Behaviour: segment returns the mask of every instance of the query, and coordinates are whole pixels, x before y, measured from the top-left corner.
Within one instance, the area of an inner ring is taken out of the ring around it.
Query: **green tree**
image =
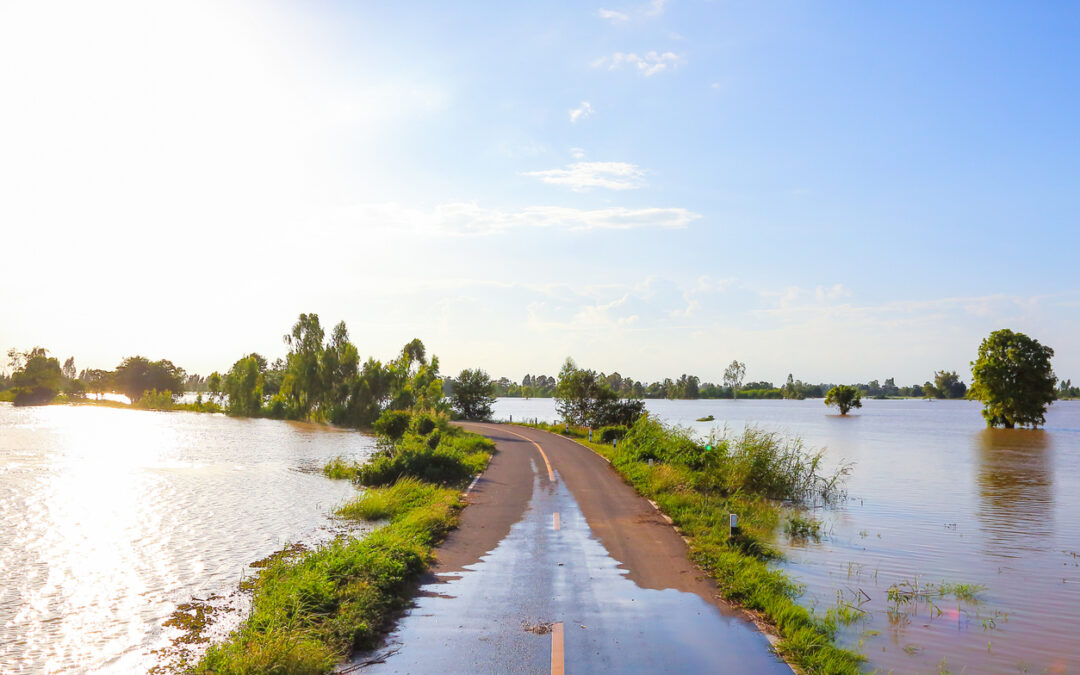
[[[291,348],[287,358],[286,372],[281,385],[281,392],[289,402],[291,417],[307,419],[318,406],[323,394],[322,359],[324,333],[318,315],[301,313],[289,334],[283,335],[283,340]]]
[[[460,412],[464,419],[477,420],[489,419],[492,413],[491,407],[495,400],[494,392],[495,386],[486,372],[479,369],[463,369],[455,381],[451,398],[453,407]]]
[[[980,345],[977,360],[971,363],[973,382],[967,397],[981,401],[984,406],[982,413],[989,426],[1010,428],[1028,426],[1037,427],[1045,423],[1046,406],[1055,400],[1055,387],[1057,380],[1051,368],[1052,349],[1025,335],[1005,329],[992,332]]]
[[[37,347],[12,359],[12,364],[16,363],[21,367],[13,373],[12,380],[14,393],[13,398],[14,405],[18,406],[41,405],[49,403],[57,394],[63,386],[65,380],[58,360],[48,356],[47,349]]]
[[[211,401],[219,400],[224,389],[222,376],[216,370],[208,376],[206,383],[207,390],[210,394]]]
[[[845,415],[853,408],[861,408],[861,394],[858,388],[846,385],[839,385],[831,388],[827,393],[824,401],[826,405],[838,407],[841,415]]]
[[[186,378],[183,370],[168,360],[151,361],[143,356],[127,357],[117,368],[113,377],[113,386],[134,402],[140,399],[145,392],[153,390],[160,391],[181,392]]]
[[[572,358],[567,358],[559,374],[555,393],[556,409],[566,422],[579,425],[591,425],[602,409],[610,402],[615,401],[617,397],[605,380],[594,371],[578,368]]]
[[[259,362],[252,354],[237,360],[224,378],[224,389],[229,398],[228,405],[228,412],[232,415],[251,417],[259,414],[262,406],[263,386],[262,374],[259,369]]]
[[[321,363],[324,391],[330,419],[336,423],[346,422],[347,407],[351,386],[358,374],[359,360],[358,350],[349,340],[346,324],[342,320],[332,330],[330,342],[324,347]]]
[[[967,390],[966,384],[960,380],[958,374],[954,371],[943,371],[935,371],[934,378],[933,391],[936,398],[953,399],[959,399],[965,397]]]
[[[737,393],[742,384],[746,369],[745,363],[734,360],[726,369],[723,376],[724,385],[732,391],[733,398],[737,398]]]

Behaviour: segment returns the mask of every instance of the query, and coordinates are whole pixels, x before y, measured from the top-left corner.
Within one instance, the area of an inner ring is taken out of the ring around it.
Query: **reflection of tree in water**
[[[1043,430],[1001,429],[983,429],[977,437],[978,457],[977,481],[981,502],[978,512],[987,540],[989,554],[1007,557],[1019,557],[1027,550],[1044,548],[1044,540],[1049,538],[1053,531],[1053,480],[1052,449],[1049,435]]]

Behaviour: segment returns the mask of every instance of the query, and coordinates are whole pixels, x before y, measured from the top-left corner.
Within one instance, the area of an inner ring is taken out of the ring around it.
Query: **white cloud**
[[[602,68],[609,70],[617,70],[625,66],[636,69],[643,76],[648,77],[665,71],[669,69],[674,69],[683,62],[682,57],[672,52],[660,52],[653,50],[643,54],[617,52],[609,56],[602,57],[593,62],[593,67]]]
[[[584,149],[575,147],[570,149],[570,155],[576,159],[583,159],[586,155]]]
[[[516,210],[481,207],[474,201],[441,204],[429,210],[408,207],[393,203],[359,205],[339,214],[338,221],[340,227],[387,228],[398,231],[448,236],[478,236],[498,234],[520,228],[545,228],[573,231],[650,229],[683,229],[702,215],[683,208],[669,207],[579,209],[559,206],[531,206]]]
[[[601,18],[609,21],[613,23],[619,23],[628,21],[629,17],[626,13],[600,8],[596,14]]]
[[[600,18],[615,24],[619,24],[627,22],[633,17],[639,20],[647,20],[655,18],[662,15],[669,0],[652,0],[646,5],[637,7],[628,11],[621,11],[602,8],[597,11],[596,15]]]
[[[634,164],[622,162],[576,162],[563,169],[556,169],[528,172],[522,174],[539,178],[545,183],[568,186],[575,191],[584,191],[594,187],[600,187],[618,191],[641,188],[644,184],[644,171]]]
[[[594,112],[594,110],[588,101],[582,101],[578,108],[570,110],[569,113],[570,121],[574,123],[592,116]]]

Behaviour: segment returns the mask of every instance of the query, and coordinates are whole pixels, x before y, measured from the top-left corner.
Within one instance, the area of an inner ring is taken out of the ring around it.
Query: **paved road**
[[[415,604],[378,653],[359,656],[349,670],[366,661],[381,661],[361,667],[363,673],[602,673],[791,673],[790,669],[770,653],[766,638],[719,600],[714,585],[689,563],[685,543],[647,501],[636,494],[602,458],[563,437],[523,427],[466,423],[463,427],[494,439],[499,451],[470,493],[460,526],[439,548],[437,565],[425,580]]]

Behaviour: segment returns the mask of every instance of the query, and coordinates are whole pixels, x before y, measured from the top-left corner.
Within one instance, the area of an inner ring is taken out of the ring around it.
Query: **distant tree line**
[[[623,376],[618,372],[607,374],[598,371],[598,375],[618,397],[640,399],[790,399],[825,398],[828,391],[839,385],[832,383],[805,383],[789,374],[785,383],[778,387],[773,382],[763,381],[741,382],[741,374],[736,370],[722,383],[704,382],[696,375],[683,374],[676,378],[669,378],[647,383]],[[883,381],[875,380],[851,385],[867,398],[920,398],[960,399],[966,396],[967,386],[954,371],[938,371],[925,384],[899,387],[891,377]],[[496,397],[556,398],[558,380],[551,376],[525,374],[520,384],[506,377],[494,380]],[[1076,388],[1076,396],[1080,396],[1080,388]]]
[[[482,370],[462,371],[466,382],[458,396],[445,396],[437,357],[428,358],[424,344],[417,338],[406,344],[397,357],[384,364],[372,357],[361,363],[357,348],[350,340],[345,322],[338,323],[327,337],[317,314],[302,314],[283,339],[289,350],[285,358],[272,362],[255,352],[240,357],[225,374],[215,372],[206,377],[190,375],[167,359],[153,361],[141,356],[128,357],[114,370],[87,369],[76,375],[72,357],[62,365],[40,346],[27,352],[9,351],[9,364],[14,374],[2,380],[7,396],[18,405],[48,404],[61,394],[75,400],[89,393],[117,393],[126,395],[132,402],[147,401],[146,407],[169,407],[176,395],[185,391],[207,392],[215,410],[220,404],[230,415],[316,421],[355,427],[371,426],[387,411],[420,410],[449,414],[452,407],[466,406],[467,417],[490,417],[490,402],[494,399],[492,382]]]

